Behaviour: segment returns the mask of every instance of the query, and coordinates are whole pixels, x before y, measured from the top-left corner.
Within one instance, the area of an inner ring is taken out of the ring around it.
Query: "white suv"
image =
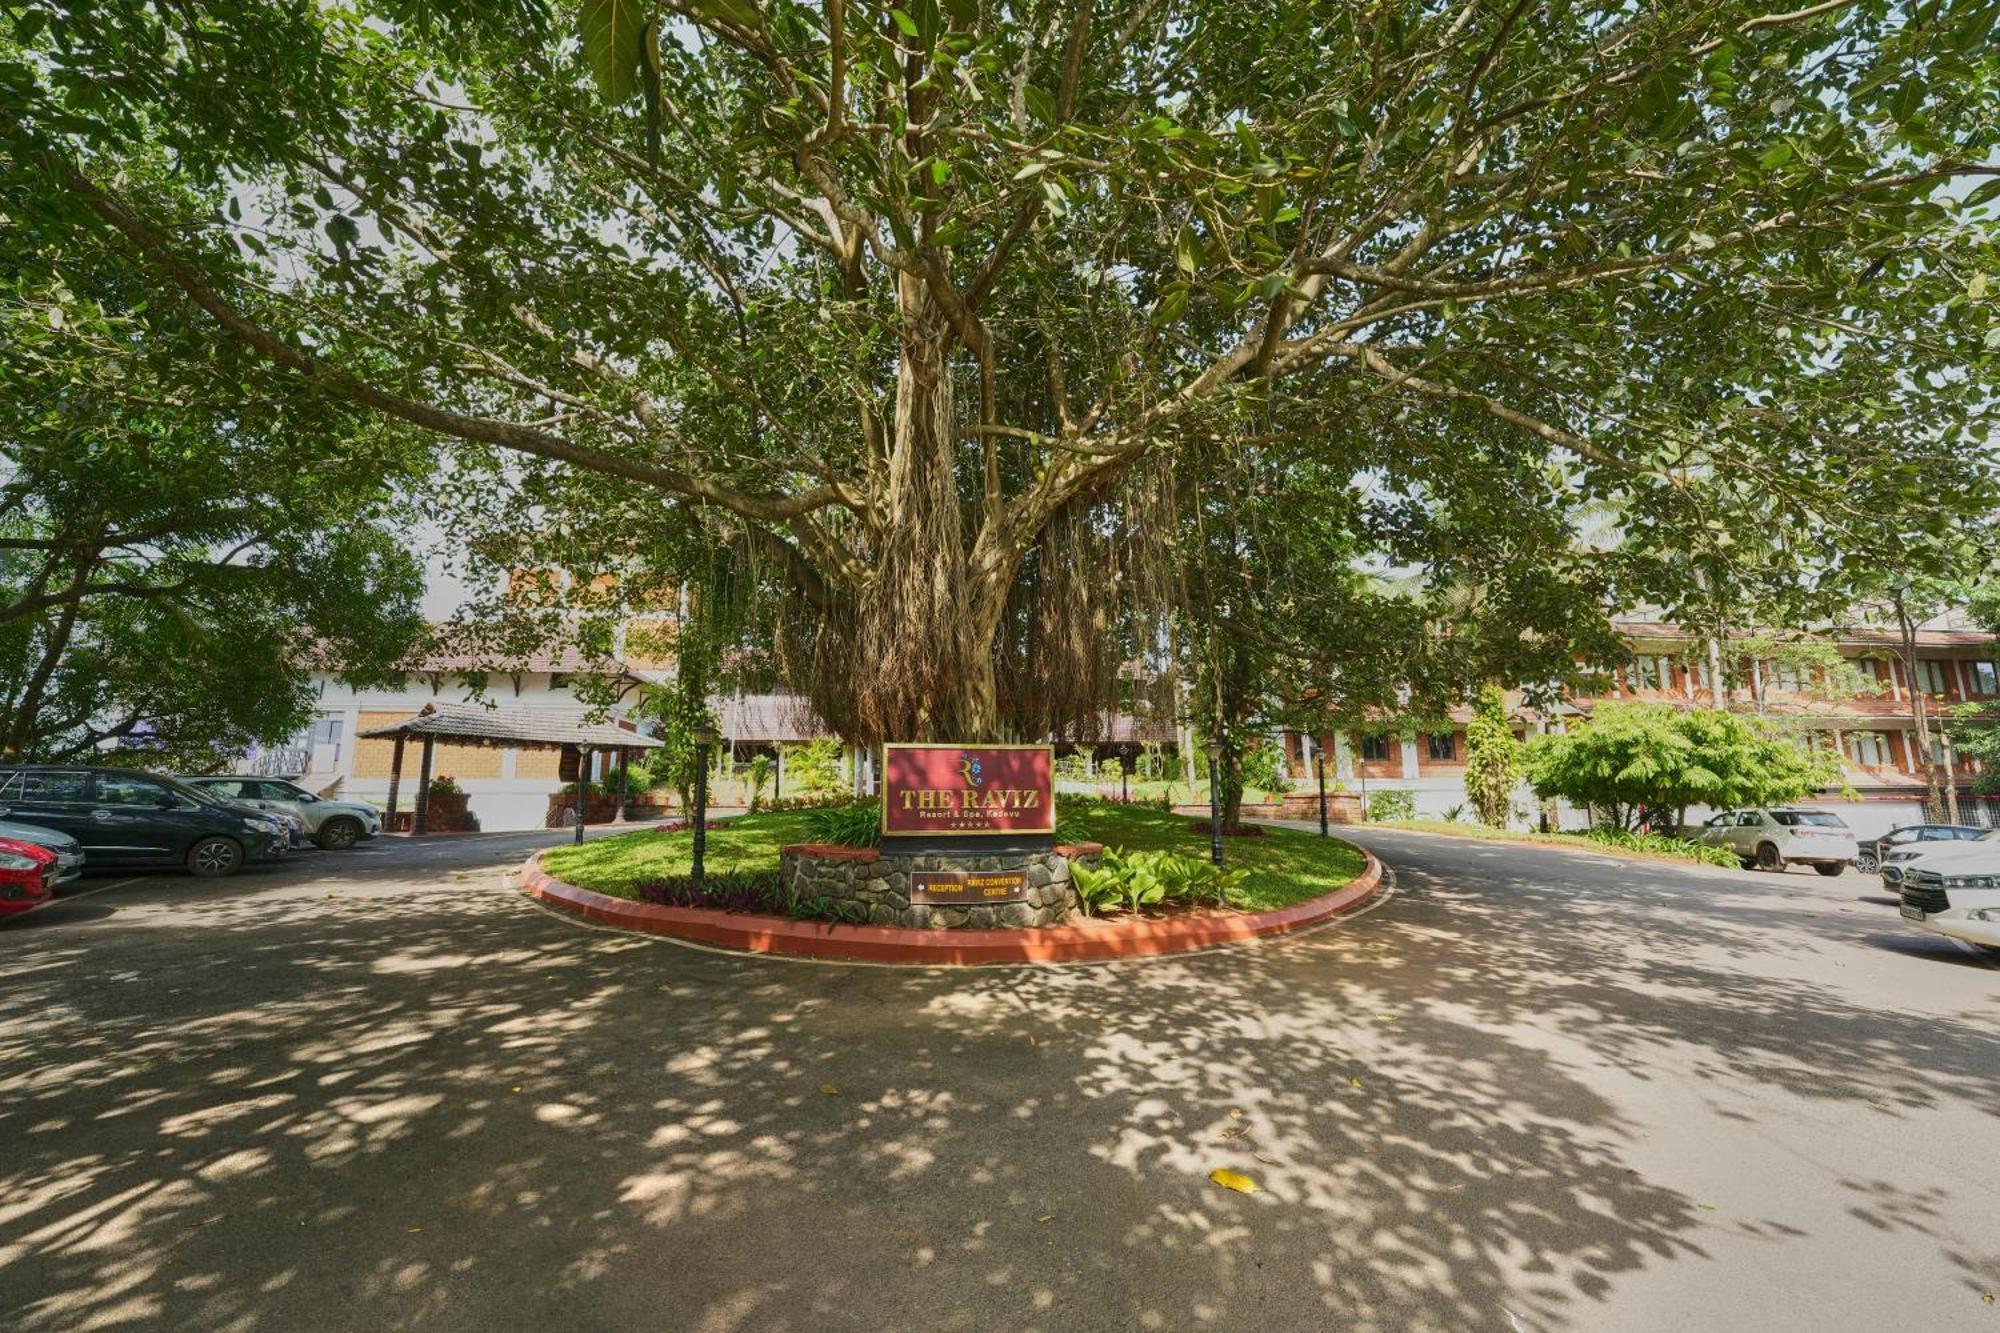
[[[1900,878],[1901,915],[1933,931],[1963,940],[1989,951],[2000,952],[2000,842],[1989,838],[1945,848],[1905,863]]]
[[[1823,876],[1839,876],[1856,860],[1858,849],[1854,834],[1838,815],[1827,811],[1787,808],[1730,810],[1712,817],[1701,828],[1697,839],[1706,845],[1724,847],[1736,853],[1746,867],[1781,871],[1793,864],[1809,864]]]

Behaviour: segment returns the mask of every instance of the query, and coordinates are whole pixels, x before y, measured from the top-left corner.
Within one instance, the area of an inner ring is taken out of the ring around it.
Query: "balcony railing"
[[[251,775],[273,777],[297,777],[306,773],[310,766],[311,748],[307,746],[281,746],[260,750],[248,757],[247,770]]]

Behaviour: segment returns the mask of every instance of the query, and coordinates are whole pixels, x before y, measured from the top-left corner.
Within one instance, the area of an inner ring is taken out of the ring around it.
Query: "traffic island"
[[[1365,863],[1360,873],[1338,890],[1276,909],[1261,911],[1195,910],[1159,916],[1072,917],[1060,925],[983,928],[968,926],[954,928],[835,924],[764,914],[662,906],[599,893],[554,878],[542,867],[543,852],[531,857],[521,872],[522,889],[550,909],[594,924],[748,953],[917,966],[950,966],[1105,961],[1193,952],[1303,930],[1357,909],[1380,891],[1383,871],[1373,856],[1356,848]]]

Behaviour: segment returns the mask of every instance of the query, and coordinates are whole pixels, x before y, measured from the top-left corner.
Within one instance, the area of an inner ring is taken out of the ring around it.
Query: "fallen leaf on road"
[[[1981,1300],[1985,1303],[1990,1304],[1994,1304],[1997,1298],[1995,1293],[1988,1291],[1983,1291],[1981,1294]]]
[[[830,1083],[823,1083],[817,1086],[817,1091],[823,1095],[831,1097],[839,1095],[840,1090],[837,1086]]]
[[[1223,1187],[1246,1194],[1255,1193],[1260,1188],[1254,1180],[1247,1176],[1230,1170],[1218,1168],[1210,1173],[1209,1180]]]
[[[1244,1114],[1240,1108],[1231,1107],[1228,1113],[1231,1118],[1239,1118]]]
[[[1054,1219],[1055,1214],[1045,1214],[1036,1218],[1037,1223],[1046,1223]]]
[[[409,1234],[417,1234],[422,1232],[423,1228],[419,1226],[413,1226],[406,1229]]]
[[[1253,1157],[1261,1163],[1269,1165],[1280,1165],[1278,1159],[1259,1153],[1253,1153]]]
[[[1352,1087],[1358,1090],[1363,1087],[1362,1082],[1356,1075],[1350,1079]]]
[[[1716,1205],[1704,1204],[1698,1204],[1698,1206],[1701,1210],[1708,1211],[1717,1211]]]

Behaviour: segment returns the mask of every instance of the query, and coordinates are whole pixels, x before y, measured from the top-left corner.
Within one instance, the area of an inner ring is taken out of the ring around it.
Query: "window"
[[[1359,742],[1359,753],[1361,760],[1369,762],[1386,762],[1389,758],[1389,739],[1382,735],[1363,735]]]
[[[289,783],[273,781],[260,782],[261,799],[287,801],[311,802],[317,799],[312,795]]]
[[[1431,734],[1427,736],[1427,751],[1429,760],[1433,762],[1446,763],[1456,762],[1455,734]]]
[[[37,803],[84,802],[87,796],[88,774],[77,771],[33,772],[17,771],[0,780],[0,802]]]
[[[1915,669],[1917,688],[1924,693],[1941,694],[1946,692],[1944,663],[1940,661],[1920,659],[1915,662]]]
[[[1856,732],[1849,735],[1850,755],[1856,764],[1871,767],[1883,766],[1889,762],[1887,748],[1882,737],[1876,732]]]
[[[161,808],[186,807],[192,803],[165,784],[149,778],[121,775],[100,777],[98,784],[98,800],[104,804]]]
[[[1806,688],[1809,677],[1807,672],[1798,665],[1773,662],[1769,678],[1769,686],[1773,691],[1789,693],[1800,693]]]
[[[1745,811],[1739,813],[1736,818],[1737,827],[1761,827],[1764,821],[1760,813],[1755,811]]]
[[[1979,695],[1989,695],[2000,694],[2000,665],[1991,660],[1976,660],[1966,664],[1971,683],[1972,693]]]
[[[1632,689],[1637,690],[1662,691],[1672,689],[1673,673],[1671,658],[1665,656],[1649,655],[1636,658],[1628,669],[1628,680]]]
[[[572,674],[564,672],[551,672],[549,679],[549,687],[551,690],[569,688]]]
[[[1820,827],[1843,828],[1847,827],[1839,816],[1828,812],[1814,811],[1775,811],[1773,817],[1778,824],[1788,827]]]
[[[198,783],[202,789],[223,800],[230,801],[245,799],[250,795],[245,789],[255,785],[244,780],[232,779]]]

